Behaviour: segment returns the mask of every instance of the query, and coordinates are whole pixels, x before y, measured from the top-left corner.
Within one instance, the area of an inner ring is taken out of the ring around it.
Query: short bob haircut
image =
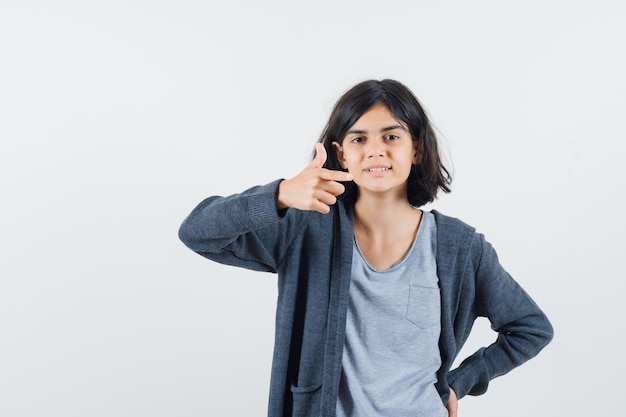
[[[423,108],[415,96],[407,87],[395,80],[385,79],[380,81],[370,80],[359,83],[350,89],[337,101],[319,140],[324,146],[328,156],[324,168],[344,171],[332,146],[333,140],[341,144],[349,128],[371,107],[380,103],[384,104],[398,121],[402,122],[408,127],[412,140],[418,143],[418,164],[412,166],[407,183],[407,197],[410,204],[419,207],[434,200],[439,189],[447,193],[450,192],[451,175],[443,164],[439,154],[436,135]],[[355,203],[358,193],[357,186],[352,182],[345,182],[346,191],[338,198],[347,203]]]

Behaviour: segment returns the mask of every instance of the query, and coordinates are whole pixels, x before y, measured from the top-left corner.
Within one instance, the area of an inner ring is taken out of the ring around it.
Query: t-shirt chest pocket
[[[427,329],[435,327],[439,325],[441,312],[440,307],[441,302],[440,297],[440,291],[438,287],[428,287],[414,284],[410,284],[406,318],[419,327],[423,329]]]

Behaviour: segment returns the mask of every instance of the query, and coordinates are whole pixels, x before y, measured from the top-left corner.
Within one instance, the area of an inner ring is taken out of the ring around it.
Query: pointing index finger
[[[321,178],[327,180],[344,182],[353,180],[352,174],[343,171],[326,169],[322,169],[320,175]]]

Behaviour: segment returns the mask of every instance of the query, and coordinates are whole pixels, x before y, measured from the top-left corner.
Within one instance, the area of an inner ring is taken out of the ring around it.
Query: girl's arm
[[[276,195],[280,181],[275,181],[269,184],[251,188],[241,193],[225,197],[215,196],[207,198],[196,207],[183,222],[179,230],[179,237],[186,246],[203,256],[221,263],[262,271],[275,272],[278,264],[286,250],[288,237],[295,227],[305,219],[304,213],[292,213],[289,217],[281,215],[276,205]]]
[[[478,395],[486,391],[489,380],[506,373],[538,354],[553,338],[553,329],[546,316],[532,299],[510,275],[500,265],[495,251],[482,235],[478,235],[481,251],[475,274],[477,315],[486,317],[490,320],[492,329],[498,333],[497,340],[488,347],[479,349],[476,353],[464,360],[458,368],[450,372],[448,380],[459,398],[467,394]]]
[[[290,180],[276,181],[267,185],[254,187],[241,193],[227,197],[210,197],[199,204],[184,221],[179,230],[179,237],[189,248],[206,257],[218,262],[263,271],[275,272],[295,234],[300,231],[310,210],[326,213],[330,211],[330,206],[336,202],[336,197],[344,192],[344,186],[338,182],[351,180],[350,174],[322,168],[326,158],[326,152],[322,144],[316,144],[317,156],[302,172]],[[300,210],[286,210],[292,208]]]

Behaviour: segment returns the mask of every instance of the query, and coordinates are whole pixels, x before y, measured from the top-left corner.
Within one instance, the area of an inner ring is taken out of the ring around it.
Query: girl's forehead
[[[350,130],[357,129],[361,130],[361,127],[365,128],[369,126],[374,127],[382,125],[385,127],[392,125],[398,125],[406,130],[407,128],[406,124],[402,121],[398,119],[384,103],[377,103],[365,111],[349,129]]]

